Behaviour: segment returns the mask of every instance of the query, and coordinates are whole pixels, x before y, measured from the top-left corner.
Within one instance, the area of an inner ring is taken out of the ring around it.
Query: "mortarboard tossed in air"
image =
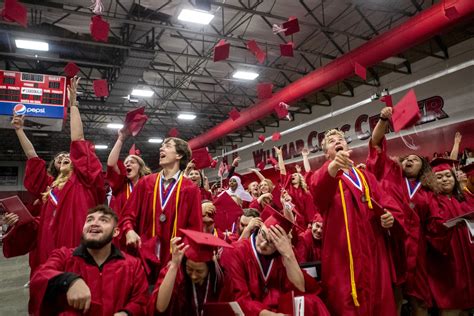
[[[106,79],[99,79],[93,81],[93,86],[94,94],[98,97],[106,97],[109,95],[108,84]]]
[[[135,147],[137,146],[134,143],[131,148],[129,150],[129,155],[133,155],[140,156],[141,153],[139,149]]]
[[[246,43],[247,50],[248,48],[255,56],[260,64],[263,64],[265,60],[266,57],[266,53],[260,48],[255,40],[251,40]]]
[[[287,36],[291,35],[300,31],[298,19],[296,17],[292,16],[290,17],[289,17],[288,21],[283,23],[282,26],[283,29],[286,29],[284,33]]]
[[[279,163],[278,162],[274,157],[270,157],[267,159],[267,163],[272,164],[270,165],[275,166]]]
[[[384,104],[388,107],[393,107],[393,103],[392,96],[388,94],[387,95],[383,95],[380,99],[381,102],[386,103]]]
[[[145,108],[145,106],[129,111],[126,115],[124,126],[124,127],[128,129],[128,130],[132,136],[136,136],[143,128],[148,119],[148,117],[144,114]]]
[[[240,116],[240,114],[238,110],[234,107],[234,109],[233,107],[229,113],[229,117],[234,121],[237,120]]]
[[[289,111],[288,112],[289,105],[283,102],[279,102],[275,107],[274,109],[279,119],[282,119],[288,117]]]
[[[210,166],[211,168],[215,168],[217,165],[218,161],[214,159],[211,160],[211,165]],[[210,158],[212,158],[211,156]]]
[[[257,164],[257,168],[261,171],[265,169],[266,163],[266,162],[267,161],[263,160],[261,161]]]
[[[259,135],[258,138],[260,142],[264,143],[266,138],[264,135]]]
[[[92,38],[96,41],[108,42],[108,36],[110,27],[108,22],[102,19],[101,15],[96,15],[91,18],[90,29],[90,31]]]
[[[4,20],[11,22],[15,22],[21,25],[26,28],[27,26],[27,9],[20,3],[16,0],[5,0],[3,10],[2,8],[1,15]]]
[[[286,57],[294,57],[294,52],[293,54],[294,46],[293,42],[289,42],[285,44],[280,44],[280,55]]]
[[[397,132],[403,129],[408,128],[416,124],[420,120],[421,116],[417,101],[416,96],[413,89],[411,89],[397,104],[393,109],[392,117],[393,125],[395,132]]]
[[[274,132],[272,135],[272,141],[275,141],[273,142],[280,140],[281,138],[281,134],[278,132]]]
[[[194,163],[196,169],[204,169],[210,167],[212,162],[212,159],[209,154],[207,147],[201,147],[203,148],[194,149],[192,152],[192,159]]]
[[[294,226],[294,223],[292,222],[282,214],[273,208],[269,205],[266,205],[260,216],[262,220],[267,228],[278,225],[282,227],[287,234],[289,233]]]
[[[257,85],[257,93],[258,99],[267,99],[272,97],[272,93],[273,85],[272,83],[260,83],[258,84]]]
[[[195,262],[207,262],[213,260],[214,252],[217,253],[218,247],[232,248],[234,247],[223,240],[217,237],[212,234],[191,230],[179,228],[180,232],[184,235],[183,242],[189,246],[185,253],[186,258]]]
[[[179,136],[179,132],[177,128],[171,128],[168,133],[168,136],[173,137],[177,137]]]
[[[68,62],[64,69],[64,73],[66,74],[66,77],[70,78],[74,77],[78,72],[79,74],[80,68],[74,63],[72,62]]]
[[[214,48],[214,62],[220,61],[228,59],[230,51],[230,44],[228,43],[223,39],[219,41],[219,42]]]

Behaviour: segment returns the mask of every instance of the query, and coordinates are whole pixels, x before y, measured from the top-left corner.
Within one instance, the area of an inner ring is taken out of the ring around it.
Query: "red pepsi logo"
[[[19,115],[25,115],[27,111],[27,109],[25,105],[21,104],[18,104],[14,106],[13,110],[14,114]]]

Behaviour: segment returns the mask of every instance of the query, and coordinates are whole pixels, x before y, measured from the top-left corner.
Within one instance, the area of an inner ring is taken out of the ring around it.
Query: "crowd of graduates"
[[[411,314],[416,315],[467,315],[474,307],[474,248],[472,232],[474,201],[474,164],[467,162],[461,169],[456,159],[436,158],[430,162],[415,152],[408,152],[402,157],[391,157],[385,136],[392,113],[392,108],[383,108],[368,145],[367,161],[359,164],[351,160],[351,151],[342,131],[328,130],[321,145],[328,160],[317,171],[310,168],[308,150],[303,150],[303,167],[291,172],[286,168],[281,149],[275,148],[279,181],[267,179],[256,169],[251,169],[260,179],[244,187],[239,176],[233,173],[240,159],[235,159],[227,179],[211,189],[201,170],[196,169],[187,141],[174,137],[165,139],[159,151],[160,172],[152,173],[140,156],[132,152],[122,162],[119,158],[129,132],[126,127],[119,131],[117,140],[109,156],[105,175],[91,143],[85,140],[76,94],[78,79],[74,77],[69,88],[71,142],[70,151],[57,154],[49,166],[38,156],[23,129],[23,116],[14,115],[12,124],[27,158],[24,186],[37,199],[30,209],[36,220],[24,225],[16,225],[19,219],[16,213],[7,213],[4,220],[10,225],[2,244],[6,258],[29,253],[31,271],[29,313],[36,315],[174,315],[212,315],[235,312],[237,303],[244,315],[347,315],[370,316]],[[457,158],[462,136],[457,133],[451,158]],[[458,223],[450,227],[445,222],[461,216]],[[408,308],[402,312],[403,301]]]

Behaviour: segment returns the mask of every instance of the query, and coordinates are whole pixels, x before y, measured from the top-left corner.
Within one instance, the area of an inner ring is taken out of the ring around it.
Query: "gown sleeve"
[[[41,196],[41,193],[45,192],[48,186],[53,182],[53,178],[47,174],[46,165],[45,161],[38,157],[34,157],[27,160],[26,164],[24,181],[24,185],[27,190],[37,198]]]

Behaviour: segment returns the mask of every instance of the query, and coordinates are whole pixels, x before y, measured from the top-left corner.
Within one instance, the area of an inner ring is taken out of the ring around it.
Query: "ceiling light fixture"
[[[109,148],[108,147],[107,145],[103,145],[97,144],[96,146],[95,144],[95,149],[101,150]]]
[[[182,9],[178,17],[178,20],[186,22],[196,23],[199,24],[208,25],[214,17],[214,15],[207,12],[198,10]]]
[[[27,40],[16,39],[15,42],[17,48],[33,50],[44,51],[49,51],[49,44],[46,42],[37,41]]]
[[[197,117],[196,116],[195,114],[186,113],[182,113],[178,115],[177,118],[183,120],[193,120]]]
[[[124,125],[119,123],[109,123],[108,125],[107,123],[107,128],[112,129],[119,129],[123,128]]]
[[[248,80],[252,80],[256,79],[259,75],[258,73],[247,71],[238,71],[233,74],[233,78],[237,79]]]
[[[149,138],[148,141],[150,143],[162,143],[163,141],[163,139],[161,138]]]
[[[132,96],[149,97],[153,96],[154,92],[152,90],[138,89],[133,89],[131,93]]]

